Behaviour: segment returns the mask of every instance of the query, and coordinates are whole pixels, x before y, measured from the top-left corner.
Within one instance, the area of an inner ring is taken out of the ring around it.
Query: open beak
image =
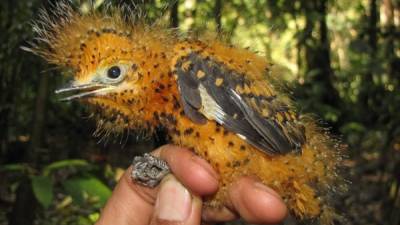
[[[70,85],[67,87],[61,88],[55,91],[56,94],[65,94],[70,96],[68,96],[60,99],[60,101],[68,101],[76,99],[80,99],[85,98],[97,96],[112,89],[114,87],[107,85],[105,85],[97,83],[87,83],[89,84],[75,85]]]

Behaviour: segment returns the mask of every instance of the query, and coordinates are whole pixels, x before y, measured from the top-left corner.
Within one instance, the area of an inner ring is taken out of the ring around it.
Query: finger
[[[202,216],[203,221],[210,222],[226,222],[234,220],[239,218],[239,216],[232,210],[231,210],[224,206],[225,207],[217,208],[207,208],[203,209]]]
[[[111,197],[108,199],[107,203],[101,213],[101,217],[99,219],[96,224],[99,225],[107,225],[111,224],[116,225],[127,225],[129,224],[146,225],[148,224],[154,208],[153,203],[154,201],[152,196],[155,195],[156,189],[150,189],[139,186],[135,184],[131,181],[130,174],[131,169],[128,169],[121,178],[114,190]],[[132,213],[134,212],[141,212],[139,213]]]
[[[243,218],[249,223],[266,224],[273,224],[281,222],[286,216],[287,212],[287,208],[283,201],[277,193],[270,188],[258,182],[254,179],[247,177],[243,177],[237,181],[234,185],[232,185],[229,191],[229,195],[232,206],[240,215]]]
[[[201,218],[201,214],[202,202],[200,198],[191,195],[189,191],[173,176],[169,174],[163,181],[160,186],[156,202],[153,216],[150,225],[173,225],[177,224],[182,225],[200,225]]]
[[[207,162],[203,159],[197,156],[191,151],[185,148],[170,145],[166,145],[156,150],[153,155],[157,156],[166,161],[175,177],[186,187],[193,193],[199,196],[205,196],[213,194],[218,190],[218,184],[219,176]]]
[[[101,216],[97,224],[113,224],[117,225],[121,224],[148,224],[152,214],[153,208],[158,190],[158,187],[154,188],[147,188],[132,181],[130,174],[132,168],[130,167],[123,175],[106,205],[102,211]],[[169,145],[161,147],[151,154],[157,156],[166,161],[169,165],[173,174],[176,174],[180,181],[191,191],[200,195],[205,195],[213,193],[218,189],[218,176],[204,160],[194,155],[190,150]],[[133,212],[141,212],[140,214],[132,213]]]

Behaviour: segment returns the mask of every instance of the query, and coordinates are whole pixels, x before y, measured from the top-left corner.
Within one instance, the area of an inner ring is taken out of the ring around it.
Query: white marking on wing
[[[222,109],[216,102],[208,93],[204,86],[200,84],[199,87],[200,94],[202,102],[202,107],[200,110],[201,113],[210,120],[215,120],[219,123],[223,124],[224,119],[226,114],[225,113]]]
[[[244,140],[246,140],[248,139],[244,136],[240,134],[237,134],[237,136]]]

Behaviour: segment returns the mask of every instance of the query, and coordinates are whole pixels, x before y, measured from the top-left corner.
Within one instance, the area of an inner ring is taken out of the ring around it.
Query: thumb
[[[201,221],[201,214],[202,202],[200,198],[191,194],[173,175],[169,175],[161,182],[160,187],[159,192],[158,192],[153,215],[151,219],[151,225],[159,225],[164,224],[173,225],[177,224],[182,225],[200,225]]]

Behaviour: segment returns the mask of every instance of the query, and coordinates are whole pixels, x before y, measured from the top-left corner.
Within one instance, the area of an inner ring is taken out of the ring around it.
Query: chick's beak
[[[57,94],[63,94],[67,95],[67,96],[60,99],[62,101],[68,101],[76,99],[80,99],[85,98],[97,96],[113,88],[108,85],[101,84],[97,83],[88,83],[86,84],[75,85],[73,84],[69,85],[66,87],[58,89],[54,92]]]

